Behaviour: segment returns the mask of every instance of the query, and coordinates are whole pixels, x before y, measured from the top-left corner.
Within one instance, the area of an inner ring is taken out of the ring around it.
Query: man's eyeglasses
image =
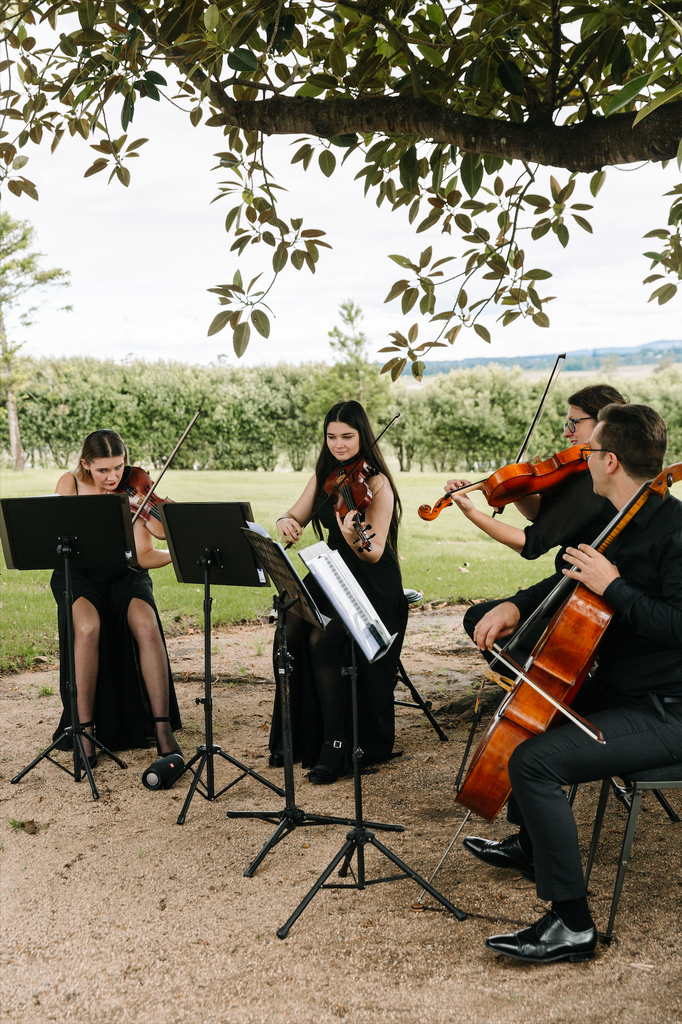
[[[576,425],[580,422],[586,420],[594,420],[596,417],[585,416],[587,417],[573,418],[568,418],[564,425],[564,429],[568,430],[570,434],[574,434],[576,430]]]
[[[580,450],[582,458],[584,461],[588,462],[592,454],[599,452],[608,452],[611,450],[600,449],[596,449],[588,447],[581,447]],[[611,454],[617,454],[612,452],[611,452]],[[616,455],[617,458],[621,458],[620,457]]]

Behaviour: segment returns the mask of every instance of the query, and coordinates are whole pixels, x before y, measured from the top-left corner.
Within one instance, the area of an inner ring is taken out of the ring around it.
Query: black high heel
[[[173,739],[175,742],[175,746],[172,750],[162,751],[157,737],[155,738],[157,753],[161,758],[173,754],[178,754],[183,757],[183,752],[175,740],[175,736]],[[159,722],[166,722],[170,723],[170,719],[169,715],[164,717],[154,717],[153,721],[156,723]]]
[[[331,784],[337,781],[343,768],[344,754],[348,744],[343,740],[335,740],[331,741],[324,741],[320,754],[320,761],[308,774],[308,779],[312,784],[321,785]]]
[[[93,769],[96,767],[98,760],[99,752],[96,747],[93,755],[86,755],[90,768]],[[89,728],[94,726],[95,722],[92,719],[91,721],[78,723],[84,728]],[[87,736],[88,739],[92,741],[93,737],[86,734],[81,734]]]

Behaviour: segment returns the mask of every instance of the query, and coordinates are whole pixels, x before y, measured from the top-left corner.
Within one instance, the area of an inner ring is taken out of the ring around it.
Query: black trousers
[[[562,787],[616,776],[627,779],[634,772],[682,762],[682,703],[663,705],[657,697],[650,695],[634,706],[614,707],[588,715],[589,721],[600,729],[606,742],[598,744],[570,722],[524,741],[513,753],[509,763],[512,792],[508,807],[508,820],[527,829],[532,839],[538,897],[543,900],[566,900],[580,897],[586,894],[576,825],[573,813]]]

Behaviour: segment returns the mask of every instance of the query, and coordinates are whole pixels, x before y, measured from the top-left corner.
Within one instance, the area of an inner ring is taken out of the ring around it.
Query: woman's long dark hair
[[[364,407],[358,402],[352,400],[338,403],[331,408],[325,417],[323,429],[323,444],[315,467],[316,487],[313,508],[318,509],[327,496],[324,491],[324,484],[329,476],[338,466],[338,461],[332,454],[327,443],[327,430],[330,423],[335,422],[343,423],[359,432],[359,456],[364,457],[378,473],[382,473],[386,477],[394,495],[394,507],[387,537],[388,546],[397,554],[398,529],[402,513],[402,505],[394,481],[378,446],[375,442],[376,438]],[[313,515],[312,521],[316,534],[322,539],[322,527],[318,515]],[[335,499],[329,497],[329,505],[333,504]]]

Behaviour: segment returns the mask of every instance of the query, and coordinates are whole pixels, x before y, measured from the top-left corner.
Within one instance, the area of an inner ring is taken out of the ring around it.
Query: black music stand
[[[279,938],[284,939],[293,925],[319,890],[323,888],[363,890],[369,885],[398,880],[408,877],[416,882],[460,921],[465,920],[467,915],[448,900],[392,851],[378,840],[373,830],[377,826],[363,819],[362,796],[361,763],[363,752],[359,745],[357,692],[356,638],[360,643],[360,637],[355,635],[355,626],[336,590],[329,586],[325,578],[317,574],[314,559],[305,559],[302,552],[301,557],[335,608],[347,632],[351,653],[351,666],[342,668],[342,673],[350,679],[352,700],[354,793],[355,797],[355,819],[343,845],[286,922],[276,933]],[[370,844],[401,870],[399,874],[367,880],[365,872],[365,847]],[[357,879],[351,883],[327,883],[328,878],[340,863],[339,876],[346,877],[354,855],[357,855]],[[392,637],[388,644],[383,644],[372,660],[378,660],[389,648]],[[403,826],[380,825],[382,830],[403,831]]]
[[[128,766],[81,725],[78,718],[74,647],[72,569],[125,568],[135,563],[135,548],[128,496],[113,494],[104,502],[99,495],[65,496],[53,495],[41,497],[1,499],[0,534],[8,568],[21,570],[42,569],[63,569],[65,577],[67,650],[59,653],[66,659],[68,672],[67,691],[71,722],[48,747],[10,782],[17,783],[45,758],[79,782],[85,773],[90,784],[93,799],[100,799],[83,743],[83,735],[93,742],[100,752],[110,757],[123,769]],[[71,742],[73,750],[73,771],[67,769],[50,754],[66,738]]]
[[[211,585],[260,587],[269,586],[267,577],[242,533],[245,522],[252,518],[250,503],[242,502],[227,503],[172,503],[160,506],[161,519],[178,581],[184,583],[204,583],[204,660],[205,670],[204,697],[195,699],[197,704],[203,704],[205,715],[205,741],[177,775],[174,782],[189,770],[194,778],[176,823],[183,824],[190,804],[196,792],[210,802],[216,799],[248,775],[283,797],[283,790],[223,750],[213,739],[211,672]],[[217,755],[240,770],[241,775],[217,792],[215,788],[214,759]],[[201,779],[206,767],[206,783]]]
[[[247,528],[244,532],[279,592],[274,599],[274,606],[277,612],[277,684],[279,691],[281,709],[285,788],[285,807],[280,811],[227,811],[228,818],[256,818],[277,825],[274,833],[244,872],[244,877],[252,877],[268,853],[283,839],[300,826],[332,824],[353,825],[353,819],[325,815],[309,814],[296,806],[293,767],[293,746],[290,705],[290,676],[292,659],[288,652],[286,638],[286,611],[295,607],[297,615],[314,625],[324,627],[329,620],[320,613],[281,545],[262,533]],[[403,832],[403,826],[371,823],[373,828]]]

